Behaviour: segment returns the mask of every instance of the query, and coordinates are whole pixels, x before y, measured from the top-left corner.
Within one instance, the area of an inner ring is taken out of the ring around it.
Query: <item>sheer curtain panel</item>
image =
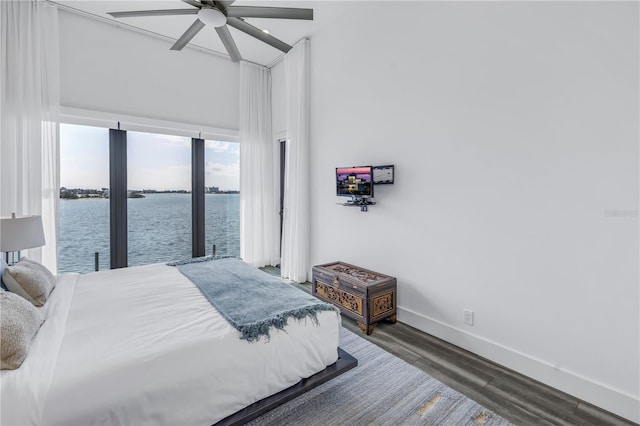
[[[307,281],[309,269],[309,221],[310,217],[309,178],[309,40],[305,39],[296,44],[285,56],[285,71],[287,98],[287,141],[285,167],[284,214],[282,245],[281,272],[282,277],[298,282],[303,282]]]
[[[44,247],[25,251],[25,255],[41,261],[53,271],[57,272],[57,220],[59,189],[59,127],[58,123],[59,91],[58,8],[41,1],[0,1],[0,216],[7,217],[14,211],[18,216],[31,215],[42,215],[46,243]]]
[[[278,237],[279,223],[277,213],[276,193],[273,182],[273,171],[274,165],[271,123],[271,76],[268,68],[241,61],[240,66],[240,124],[240,216],[241,256],[244,261],[255,266],[275,265],[279,263],[279,242]]]

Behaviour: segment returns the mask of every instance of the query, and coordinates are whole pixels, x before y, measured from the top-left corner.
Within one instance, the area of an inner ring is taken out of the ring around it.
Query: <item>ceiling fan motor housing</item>
[[[223,26],[227,23],[227,19],[223,12],[216,8],[210,7],[203,7],[198,11],[197,16],[199,20],[206,24],[217,28]]]

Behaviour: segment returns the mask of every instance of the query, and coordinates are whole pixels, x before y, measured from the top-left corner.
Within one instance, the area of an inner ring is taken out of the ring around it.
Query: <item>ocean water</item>
[[[128,265],[132,266],[183,259],[191,257],[191,194],[162,193],[160,194],[145,194],[145,198],[128,199]],[[80,199],[74,200],[60,199],[59,249],[59,272],[94,272],[94,253],[99,252],[99,270],[110,269],[109,219],[109,199]],[[205,194],[205,254],[211,254],[213,245],[216,244],[216,254],[240,256],[239,194]]]

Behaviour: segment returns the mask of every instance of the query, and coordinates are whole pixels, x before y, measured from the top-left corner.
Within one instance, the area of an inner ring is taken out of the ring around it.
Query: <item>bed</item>
[[[45,320],[32,342],[28,355],[19,369],[1,371],[1,424],[6,425],[178,424],[195,425],[241,422],[304,391],[306,381],[314,385],[341,373],[335,369],[338,358],[339,314],[332,310],[318,312],[315,319],[290,320],[284,330],[272,329],[269,336],[252,342],[240,338],[240,334],[207,300],[196,286],[174,266],[154,264],[80,275],[66,274],[58,275],[56,286],[40,311]],[[347,369],[355,365],[352,360]]]

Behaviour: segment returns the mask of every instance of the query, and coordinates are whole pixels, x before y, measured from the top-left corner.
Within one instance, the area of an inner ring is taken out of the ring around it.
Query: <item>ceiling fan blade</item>
[[[175,43],[170,50],[181,50],[185,45],[191,41],[191,39],[206,25],[198,19],[196,20],[185,32]]]
[[[288,52],[292,47],[286,43],[264,32],[258,28],[238,18],[232,17],[227,17],[227,24],[233,27],[278,49],[284,52]]]
[[[184,2],[198,8],[202,7],[202,4],[199,2],[195,0],[181,0]]]
[[[218,34],[233,62],[237,62],[242,60],[240,53],[231,35],[227,26],[226,25],[221,27],[216,27],[216,31]]]
[[[276,7],[241,6],[229,6],[226,11],[228,17],[266,18],[292,19],[313,20],[313,9],[298,8]]]
[[[226,12],[227,8],[236,0],[219,0],[213,2],[217,8],[218,8],[224,12]]]
[[[199,9],[168,9],[166,10],[155,10],[135,11],[113,12],[106,12],[110,15],[115,18],[137,17],[154,16],[179,15],[193,15],[198,13]]]

